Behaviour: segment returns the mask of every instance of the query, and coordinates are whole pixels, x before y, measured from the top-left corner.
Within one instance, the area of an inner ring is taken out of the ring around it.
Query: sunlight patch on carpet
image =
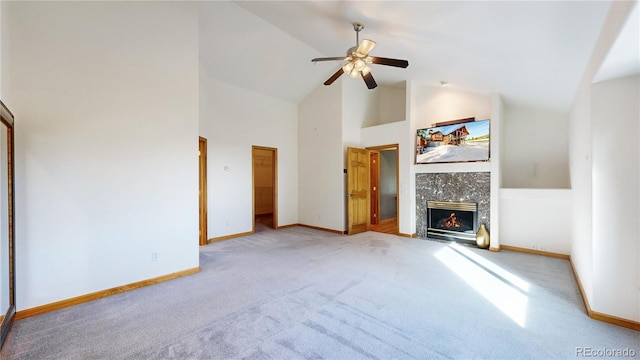
[[[524,292],[528,291],[529,284],[511,273],[491,262],[458,245],[454,244],[437,252],[434,256],[496,307],[521,327],[525,327],[528,298]]]

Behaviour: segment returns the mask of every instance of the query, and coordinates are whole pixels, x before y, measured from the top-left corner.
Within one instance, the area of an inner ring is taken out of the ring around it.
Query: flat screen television
[[[416,164],[446,163],[457,162],[470,162],[489,161],[490,125],[490,119],[455,124],[419,129],[417,130],[416,143]]]

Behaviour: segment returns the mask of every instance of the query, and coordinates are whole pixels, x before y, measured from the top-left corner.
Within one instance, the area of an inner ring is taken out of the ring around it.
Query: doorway
[[[207,139],[199,136],[199,245],[205,245],[208,243],[207,208]]]
[[[398,220],[399,216],[399,206],[398,199],[399,193],[398,144],[382,146],[369,147],[370,153],[369,159],[370,163],[370,189],[371,199],[370,204],[371,212],[370,216],[371,230],[373,231],[394,234],[399,234],[399,228]]]
[[[277,218],[277,148],[264,147],[260,146],[252,146],[253,197],[253,230],[255,233],[257,227],[264,227],[276,229],[278,225]]]

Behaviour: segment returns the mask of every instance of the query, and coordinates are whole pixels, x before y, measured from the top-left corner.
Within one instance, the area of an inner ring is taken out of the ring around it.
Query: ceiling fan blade
[[[331,57],[319,58],[315,58],[311,60],[312,62],[327,61],[344,60],[346,60],[346,57],[342,56],[343,57]]]
[[[368,54],[373,48],[376,44],[376,42],[371,40],[365,39],[363,40],[362,40],[357,49],[356,52],[364,56],[367,56]]]
[[[377,84],[370,72],[368,72],[365,74],[361,72],[361,75],[368,88],[369,89],[373,89],[377,87]]]
[[[391,66],[404,68],[408,67],[408,61],[406,60],[395,59],[378,57],[371,57],[371,62],[374,64],[386,65]]]
[[[324,82],[324,85],[330,85],[341,76],[344,72],[344,71],[341,66],[341,68],[339,68],[337,72],[332,75],[329,79]]]

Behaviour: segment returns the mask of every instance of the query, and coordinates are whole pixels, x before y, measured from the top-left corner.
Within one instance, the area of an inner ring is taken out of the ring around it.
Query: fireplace
[[[475,243],[478,229],[478,219],[477,204],[469,202],[437,201],[428,200],[427,203],[427,236],[430,238]]]
[[[427,202],[431,200],[448,203],[453,202],[464,202],[476,204],[477,225],[474,225],[476,232],[483,223],[490,232],[490,211],[491,207],[490,194],[490,172],[453,172],[451,173],[417,173],[415,181],[416,187],[416,211],[415,215],[416,227],[416,238],[428,239],[436,236],[429,233],[433,227],[429,230]],[[460,215],[459,210],[453,209],[458,219]],[[452,235],[461,236],[457,232]]]

